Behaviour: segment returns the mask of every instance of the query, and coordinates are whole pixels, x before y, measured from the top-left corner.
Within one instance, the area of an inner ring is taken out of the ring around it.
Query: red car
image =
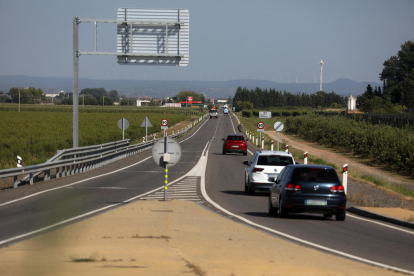
[[[227,153],[243,153],[246,157],[247,153],[247,141],[249,140],[245,139],[245,138],[243,134],[228,134],[224,142],[223,146],[223,150],[222,152],[224,156]]]

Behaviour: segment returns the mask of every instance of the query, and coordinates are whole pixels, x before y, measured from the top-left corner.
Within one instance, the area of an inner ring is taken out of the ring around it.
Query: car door
[[[274,186],[274,191],[272,196],[272,198],[273,196],[274,206],[278,206],[279,204],[279,200],[283,191],[283,188],[286,183],[285,183],[290,173],[289,173],[291,169],[289,166],[286,166],[282,171],[277,180]]]
[[[252,179],[251,172],[254,167],[256,156],[257,158],[257,153],[254,153],[251,159],[249,160],[248,165],[246,168],[247,173],[246,174],[246,179]]]

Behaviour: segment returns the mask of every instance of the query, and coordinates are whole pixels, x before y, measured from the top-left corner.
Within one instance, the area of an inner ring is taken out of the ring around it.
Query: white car
[[[295,164],[300,164],[294,161],[292,154],[283,151],[279,151],[257,150],[253,155],[250,161],[244,161],[243,164],[247,165],[245,169],[245,192],[250,195],[254,194],[256,190],[267,191],[271,188],[280,172],[281,172],[286,165]]]

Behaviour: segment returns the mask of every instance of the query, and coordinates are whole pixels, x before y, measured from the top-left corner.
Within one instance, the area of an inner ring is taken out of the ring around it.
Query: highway
[[[250,143],[248,156],[237,154],[221,155],[223,139],[227,134],[237,132],[237,122],[232,116],[223,114],[220,109],[218,118],[208,119],[199,124],[186,136],[179,140],[183,151],[181,162],[169,170],[169,182],[174,184],[168,189],[170,197],[181,199],[189,199],[233,220],[247,224],[275,236],[309,247],[359,261],[396,268],[414,273],[414,264],[411,259],[414,254],[414,231],[398,227],[375,223],[349,214],[344,222],[339,222],[332,219],[325,219],[322,215],[304,214],[292,215],[286,219],[271,218],[267,213],[267,193],[257,193],[253,196],[249,196],[244,193],[244,169],[243,160],[247,160],[256,149]],[[48,231],[65,224],[84,219],[137,199],[156,199],[162,197],[162,189],[155,190],[163,185],[164,176],[163,169],[156,166],[151,156],[151,151],[147,151],[89,172],[64,178],[56,179],[32,186],[26,186],[0,194],[0,247],[44,232],[39,230]],[[204,154],[207,166],[193,173],[193,168]],[[196,189],[184,191],[182,187],[187,185]],[[209,198],[202,198],[203,189]]]

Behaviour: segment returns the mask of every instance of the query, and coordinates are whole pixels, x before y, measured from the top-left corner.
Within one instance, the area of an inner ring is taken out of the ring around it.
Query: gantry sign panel
[[[156,65],[187,66],[189,62],[189,11],[186,9],[151,9],[129,8],[119,8],[117,12],[117,52],[119,55],[117,56],[118,64],[127,65]]]

